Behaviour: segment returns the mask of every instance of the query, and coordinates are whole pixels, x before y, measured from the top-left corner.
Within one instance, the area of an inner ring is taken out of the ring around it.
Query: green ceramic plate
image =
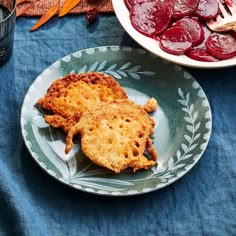
[[[181,67],[162,60],[142,49],[114,46],[106,46],[82,50],[71,54],[55,62],[39,75],[30,87],[23,102],[21,114],[21,125],[23,137],[26,145],[34,160],[50,175],[65,184],[79,190],[95,194],[115,196],[125,196],[145,193],[162,188],[172,183],[184,175],[198,162],[207,146],[210,137],[212,124],[211,112],[208,101],[204,92],[200,86],[188,72],[184,71]],[[157,123],[154,130],[153,141],[159,155],[157,165],[148,171],[138,171],[134,173],[129,169],[118,175],[114,174],[95,165],[81,153],[77,144],[69,155],[64,155],[65,141],[65,136],[61,131],[49,127],[44,121],[42,114],[36,105],[38,99],[44,95],[53,80],[71,73],[89,72],[90,71],[99,71],[113,76],[127,92],[130,99],[140,104],[144,104],[149,97],[154,97],[158,100],[159,106],[157,110],[152,116]]]

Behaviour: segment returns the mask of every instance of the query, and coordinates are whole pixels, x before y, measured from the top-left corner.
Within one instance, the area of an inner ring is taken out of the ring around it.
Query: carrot
[[[61,17],[65,15],[71,10],[78,4],[79,4],[81,0],[66,0],[58,16]]]
[[[46,13],[41,16],[41,17],[35,24],[31,29],[30,31],[33,31],[37,29],[48,21],[58,12],[60,5],[60,1],[58,1],[55,5],[50,8]]]

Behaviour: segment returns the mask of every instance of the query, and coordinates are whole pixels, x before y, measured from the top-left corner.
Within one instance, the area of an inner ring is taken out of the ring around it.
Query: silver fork
[[[236,32],[236,5],[234,2],[234,0],[226,0],[224,6],[220,0],[217,0],[219,5],[220,11],[220,13],[215,20],[211,20],[208,22],[207,23],[208,27],[213,31],[220,32],[232,30]]]

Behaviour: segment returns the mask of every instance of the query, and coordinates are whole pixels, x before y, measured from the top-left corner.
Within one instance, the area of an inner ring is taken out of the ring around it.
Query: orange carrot
[[[65,15],[71,10],[78,4],[79,4],[81,0],[66,0],[58,16],[61,17]]]
[[[35,24],[31,29],[30,31],[33,31],[37,29],[48,21],[58,12],[60,5],[60,1],[59,1],[53,6],[43,15],[41,17]]]

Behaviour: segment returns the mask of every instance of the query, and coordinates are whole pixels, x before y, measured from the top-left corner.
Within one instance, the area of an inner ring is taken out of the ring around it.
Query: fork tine
[[[217,32],[222,32],[230,30],[232,30],[236,32],[236,5],[234,2],[234,0],[217,0],[219,6],[220,14],[219,13],[215,20],[210,20],[207,24],[210,29]]]
[[[234,0],[225,0],[226,6],[232,15],[235,13],[236,13],[236,3],[235,5]]]
[[[227,17],[229,15],[222,4],[223,3],[219,0],[217,0],[218,4],[219,4],[220,12],[222,13],[223,17]]]
[[[236,6],[233,2],[231,5],[227,5],[228,8],[231,13],[232,14],[236,13]]]

